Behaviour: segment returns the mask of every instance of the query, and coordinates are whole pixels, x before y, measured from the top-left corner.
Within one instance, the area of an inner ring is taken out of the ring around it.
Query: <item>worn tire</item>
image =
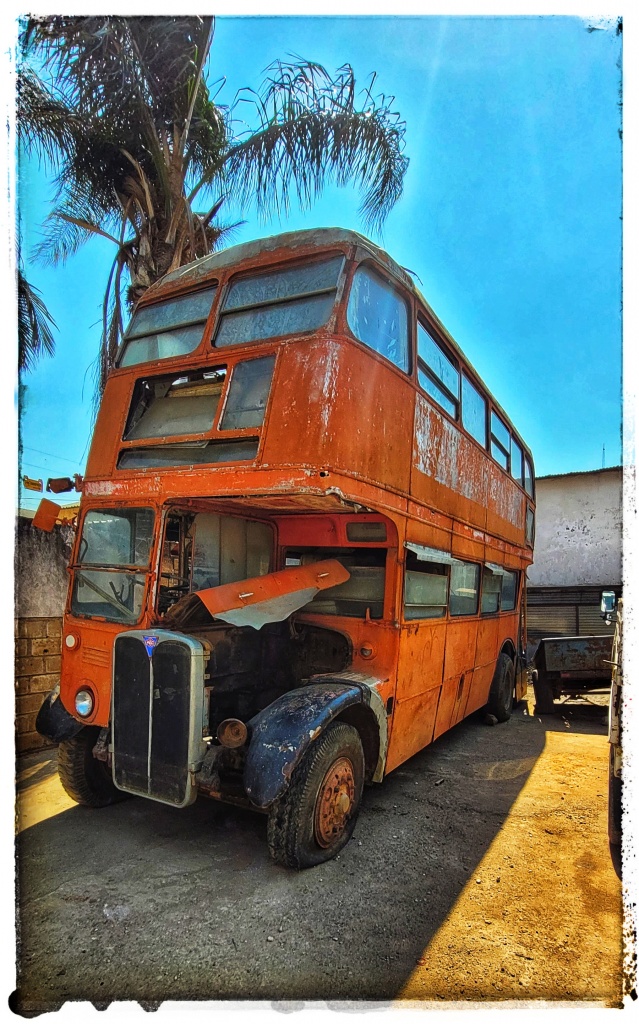
[[[274,861],[284,866],[300,869],[314,866],[333,858],[347,843],[353,832],[361,801],[365,768],[362,744],[357,729],[344,723],[334,721],[308,750],[293,773],[290,786],[269,810],[267,836],[269,851]],[[322,833],[320,809],[331,794],[339,791],[331,785],[330,775],[341,772],[348,776],[352,789],[350,805],[345,813],[340,808],[334,838],[329,840]]]
[[[497,718],[498,722],[506,722],[512,715],[515,680],[514,663],[508,655],[503,653],[499,655],[489,694],[488,701],[485,708],[486,713],[493,715]]]
[[[537,672],[536,678],[533,679],[533,686],[535,697],[535,714],[552,714],[555,712],[554,697],[552,686],[544,676]]]
[[[91,807],[104,807],[124,799],[127,795],[115,787],[107,764],[93,757],[92,751],[100,731],[98,727],[84,727],[80,733],[70,739],[60,743],[58,749],[58,774],[63,787],[68,795],[79,804]]]

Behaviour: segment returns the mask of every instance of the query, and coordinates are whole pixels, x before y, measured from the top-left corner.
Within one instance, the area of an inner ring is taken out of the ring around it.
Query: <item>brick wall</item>
[[[39,735],[35,729],[35,720],[45,695],[59,683],[62,619],[58,617],[26,617],[17,619],[16,626],[16,738],[17,753],[21,753],[53,746],[50,742]]]

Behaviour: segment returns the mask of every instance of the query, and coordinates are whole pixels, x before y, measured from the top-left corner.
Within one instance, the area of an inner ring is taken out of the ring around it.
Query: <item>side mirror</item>
[[[56,524],[61,506],[43,497],[32,520],[33,527],[48,532],[52,532]]]
[[[614,591],[603,591],[601,595],[601,601],[600,608],[602,618],[608,623],[612,622],[612,618],[616,605],[616,596]]]

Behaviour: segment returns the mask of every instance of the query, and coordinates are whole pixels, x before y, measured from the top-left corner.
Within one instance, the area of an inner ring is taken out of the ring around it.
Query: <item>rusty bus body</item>
[[[523,599],[526,566],[533,560],[534,488],[531,454],[403,269],[354,231],[325,229],[286,234],[233,247],[171,273],[148,291],[129,324],[118,363],[106,385],[87,465],[65,619],[60,689],[43,704],[38,728],[60,743],[60,773],[67,790],[82,803],[104,804],[131,791],[183,807],[200,792],[268,812],[270,853],[281,863],[303,867],[334,855],[351,835],[364,781],[377,781],[465,717],[483,707],[503,721],[525,689]],[[343,571],[340,583],[322,574]]]

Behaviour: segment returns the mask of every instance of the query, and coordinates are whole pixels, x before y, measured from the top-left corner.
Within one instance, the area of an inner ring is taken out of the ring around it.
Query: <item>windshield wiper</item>
[[[123,611],[129,618],[132,616],[131,610],[116,597],[99,587],[95,582],[88,578],[82,570],[76,569],[76,575],[82,578],[85,583],[95,592],[110,604],[119,610]]]

